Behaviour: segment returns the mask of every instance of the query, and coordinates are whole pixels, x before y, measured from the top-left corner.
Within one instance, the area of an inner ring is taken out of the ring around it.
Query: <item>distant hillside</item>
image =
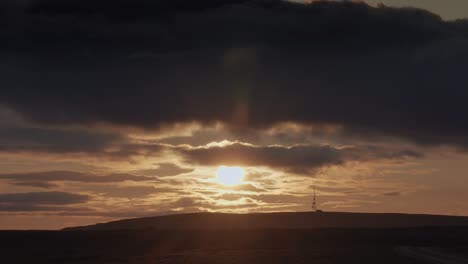
[[[325,228],[397,228],[412,227],[435,226],[468,226],[468,217],[428,215],[390,214],[325,212],[323,213],[305,212],[295,212],[293,213],[266,213],[244,214],[205,213],[181,214],[153,217],[139,218],[122,220],[88,226],[65,228],[66,231],[92,230],[118,230],[141,229],[251,229],[302,229]]]

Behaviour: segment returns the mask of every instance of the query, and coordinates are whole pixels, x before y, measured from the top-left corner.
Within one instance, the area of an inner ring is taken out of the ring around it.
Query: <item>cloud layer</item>
[[[47,187],[52,187],[51,183],[60,181],[94,183],[112,183],[128,181],[139,181],[156,182],[159,180],[155,177],[151,177],[135,175],[124,173],[116,173],[108,175],[98,175],[90,173],[85,173],[69,171],[47,171],[43,172],[21,173],[0,174],[0,180],[8,180],[13,182],[13,184],[26,186]]]
[[[90,200],[90,197],[86,195],[77,194],[62,192],[31,192],[29,193],[22,193],[0,194],[0,211],[54,211],[69,210],[71,209],[62,206],[84,203]]]
[[[295,173],[302,175],[313,175],[316,170],[326,166],[339,165],[348,162],[362,162],[390,159],[401,159],[422,157],[424,154],[409,150],[394,150],[390,148],[384,148],[363,146],[357,147],[345,147],[339,148],[326,145],[305,145],[283,146],[278,145],[268,146],[257,146],[250,144],[236,142],[221,146],[204,147],[190,148],[178,148],[178,152],[188,161],[199,165],[212,166],[217,166],[221,164],[228,165],[262,166],[280,169]]]
[[[447,22],[428,12],[416,9],[373,8],[361,3],[317,2],[307,6],[272,0],[262,1],[145,1],[113,3],[111,8],[86,1],[70,2],[37,0],[20,8],[9,24],[1,29],[2,44],[0,50],[5,58],[0,64],[2,89],[0,102],[16,110],[29,119],[49,124],[106,123],[144,127],[156,127],[163,124],[188,121],[212,122],[221,121],[237,127],[262,127],[285,121],[341,125],[351,133],[383,134],[408,138],[422,144],[451,144],[463,147],[467,145],[465,116],[467,92],[464,70],[468,65],[468,25],[465,21]]]

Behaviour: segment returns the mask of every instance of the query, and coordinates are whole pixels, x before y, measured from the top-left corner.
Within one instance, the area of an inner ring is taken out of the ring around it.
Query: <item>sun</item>
[[[240,185],[242,182],[245,172],[242,168],[238,167],[234,167],[220,166],[217,170],[216,174],[218,182],[226,186],[231,186]]]

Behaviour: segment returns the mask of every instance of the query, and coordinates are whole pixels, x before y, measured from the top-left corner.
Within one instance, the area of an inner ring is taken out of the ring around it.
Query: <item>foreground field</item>
[[[468,227],[435,227],[429,228],[377,229],[306,229],[247,230],[195,230],[161,231],[155,230],[111,231],[10,231],[0,232],[1,263],[224,263],[269,263],[419,263],[440,263],[453,264],[468,263]]]

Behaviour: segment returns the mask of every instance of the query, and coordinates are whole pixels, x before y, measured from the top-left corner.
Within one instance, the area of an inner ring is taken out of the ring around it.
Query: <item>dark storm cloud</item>
[[[123,143],[126,138],[116,133],[111,133],[81,130],[39,128],[31,127],[9,126],[0,126],[0,151],[9,152],[20,152],[24,151],[39,152],[66,153],[91,153],[102,152],[108,147],[117,143]]]
[[[18,185],[38,187],[47,188],[54,187],[53,182],[62,181],[73,182],[96,183],[115,183],[127,181],[152,182],[156,182],[159,180],[154,177],[141,176],[124,173],[117,173],[106,175],[98,175],[90,173],[85,173],[69,171],[48,171],[44,172],[20,173],[0,174],[0,180],[7,180],[12,182],[13,184]]]
[[[44,13],[48,15],[53,15],[74,14],[84,16],[99,15],[117,20],[154,19],[159,19],[165,16],[181,12],[199,12],[211,8],[216,8],[227,5],[248,2],[248,0],[206,0],[200,1],[178,0],[165,1],[157,0],[134,0],[130,1],[126,0],[108,1],[80,0],[69,0],[65,2],[60,0],[31,0],[27,10],[33,13]]]
[[[49,189],[52,188],[59,186],[53,183],[37,181],[14,181],[13,184],[17,186],[23,186],[32,187]]]
[[[0,152],[11,153],[37,153],[67,155],[78,155],[83,154],[89,157],[94,157],[115,160],[127,160],[138,155],[154,155],[161,152],[166,145],[160,144],[142,144],[134,143],[131,139],[124,135],[115,131],[105,131],[76,128],[55,128],[33,127],[20,124],[8,124],[8,119],[0,119]],[[170,168],[166,168],[166,174]]]
[[[77,194],[62,192],[31,192],[29,193],[20,193],[0,194],[0,211],[59,211],[65,209],[64,205],[70,205],[84,203],[91,199],[86,195]]]
[[[468,66],[468,21],[447,22],[428,12],[416,9],[373,8],[361,3],[318,2],[310,5],[290,4],[275,0],[229,1],[202,0],[132,1],[105,2],[87,1],[54,1],[36,0],[9,14],[8,21],[0,30],[0,87],[0,102],[16,110],[29,119],[50,124],[91,123],[102,122],[143,127],[155,127],[162,124],[196,120],[203,122],[223,121],[237,127],[261,127],[284,121],[341,125],[349,134],[386,135],[408,138],[422,144],[451,144],[468,147],[468,126],[466,120],[468,94],[465,70]]]
[[[78,203],[82,203],[88,201],[89,197],[85,195],[74,194],[70,193],[60,192],[32,192],[28,193],[18,193],[4,194],[0,194],[0,203],[24,203],[33,204],[56,205],[73,204]]]
[[[423,154],[410,150],[394,150],[390,148],[383,148],[371,146],[351,147],[338,148],[326,145],[264,146],[258,146],[241,143],[236,143],[225,146],[191,148],[178,148],[177,151],[184,157],[187,162],[203,165],[217,166],[220,165],[266,166],[274,168],[284,169],[290,172],[301,174],[309,174],[315,172],[315,170],[326,166],[339,165],[349,162],[355,161],[362,162],[375,160],[415,158],[421,157]]]

